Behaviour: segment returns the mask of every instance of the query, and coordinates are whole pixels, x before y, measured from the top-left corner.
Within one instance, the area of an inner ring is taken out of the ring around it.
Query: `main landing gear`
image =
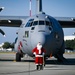
[[[16,61],[19,62],[20,62],[22,57],[23,57],[23,53],[21,53],[17,52],[16,55]]]

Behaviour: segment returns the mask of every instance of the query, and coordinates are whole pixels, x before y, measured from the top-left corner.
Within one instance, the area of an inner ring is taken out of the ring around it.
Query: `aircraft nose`
[[[32,46],[33,48],[37,46],[36,45],[38,44],[39,41],[43,46],[47,41],[46,40],[46,35],[42,33],[38,33],[38,34],[32,36],[31,39]]]

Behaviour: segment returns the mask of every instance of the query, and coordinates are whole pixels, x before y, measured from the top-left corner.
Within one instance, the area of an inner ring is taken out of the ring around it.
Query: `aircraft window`
[[[33,23],[34,22],[28,22],[25,27],[31,27]]]
[[[44,25],[44,21],[39,21],[39,25]]]
[[[28,38],[29,36],[29,31],[25,31],[25,37]]]
[[[45,22],[47,26],[50,26],[52,24],[48,21],[39,21],[39,24],[38,21],[34,21],[33,23],[33,27],[35,25],[45,25]]]
[[[33,26],[38,25],[38,21],[34,21]]]
[[[26,27],[29,27],[30,25],[29,21],[26,25]]]
[[[31,19],[28,21],[33,21],[35,19]]]
[[[33,20],[35,19],[30,19],[27,23],[25,27],[31,27],[33,23]]]
[[[32,23],[31,21],[30,26],[32,26],[33,22]]]
[[[49,23],[50,22],[46,21],[46,25],[49,25]]]
[[[46,25],[49,26],[52,24],[48,21],[46,21]]]

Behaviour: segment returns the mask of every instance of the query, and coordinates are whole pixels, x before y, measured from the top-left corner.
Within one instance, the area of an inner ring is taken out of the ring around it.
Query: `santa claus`
[[[35,56],[35,62],[37,71],[38,70],[40,69],[41,71],[43,68],[44,56],[46,52],[46,51],[42,46],[40,42],[37,44],[37,48],[36,46],[32,51]]]

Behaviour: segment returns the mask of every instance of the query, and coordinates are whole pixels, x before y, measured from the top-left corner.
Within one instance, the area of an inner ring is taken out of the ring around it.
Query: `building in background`
[[[66,41],[67,40],[74,40],[75,38],[75,36],[64,36],[64,40]]]

